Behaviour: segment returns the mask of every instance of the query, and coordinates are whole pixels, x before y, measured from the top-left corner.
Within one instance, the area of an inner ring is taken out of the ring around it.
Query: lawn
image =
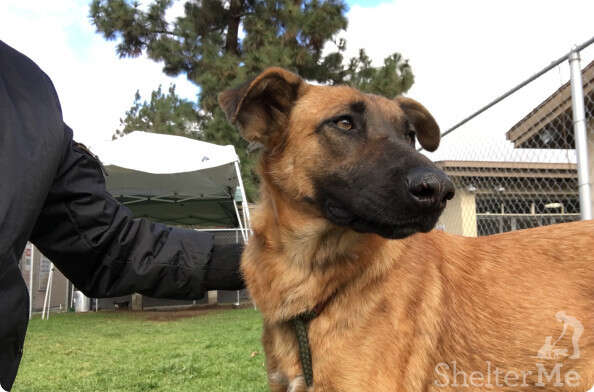
[[[85,314],[67,313],[52,315],[48,322],[35,317],[30,323],[24,350],[24,357],[12,392],[39,391],[99,391],[103,392],[188,391],[267,391],[263,355],[260,342],[261,320],[259,313],[251,309],[192,312],[89,313]]]

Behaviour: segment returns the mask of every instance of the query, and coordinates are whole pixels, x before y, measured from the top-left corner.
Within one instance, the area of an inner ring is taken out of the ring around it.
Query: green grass
[[[156,314],[160,317],[165,313],[99,313],[77,314],[71,313],[52,315],[49,321],[41,321],[38,317],[31,320],[25,344],[24,355],[12,392],[36,391],[99,391],[103,392],[188,391],[267,391],[263,355],[260,342],[261,328],[261,315],[251,309],[215,311],[189,318],[183,318],[172,321],[150,321]]]

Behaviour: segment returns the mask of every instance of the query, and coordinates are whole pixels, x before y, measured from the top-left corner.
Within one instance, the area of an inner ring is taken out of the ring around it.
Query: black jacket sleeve
[[[72,132],[66,125],[63,159],[33,232],[31,240],[58,268],[79,289],[91,297],[108,297],[124,295],[135,292],[154,297],[178,299],[198,299],[207,288],[204,283],[213,248],[213,236],[208,233],[170,227],[141,219],[133,219],[131,211],[119,203],[107,192],[100,162],[83,147],[72,140]]]

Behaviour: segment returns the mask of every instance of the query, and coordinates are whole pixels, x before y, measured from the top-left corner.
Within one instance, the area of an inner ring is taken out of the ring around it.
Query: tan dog
[[[431,230],[454,189],[448,178],[414,148],[415,136],[427,150],[434,150],[439,144],[439,128],[427,110],[416,101],[401,97],[392,100],[362,93],[349,87],[312,86],[286,70],[271,68],[243,87],[223,92],[219,98],[222,108],[247,140],[264,144],[261,166],[262,194],[253,221],[254,234],[243,256],[242,268],[250,293],[264,317],[264,344],[270,388],[274,391],[474,391],[479,390],[516,391],[587,390],[594,381],[594,225],[592,221],[557,225],[487,237],[467,238]],[[306,388],[295,332],[289,320],[315,308],[324,310],[309,323],[308,335],[313,365],[313,387]]]

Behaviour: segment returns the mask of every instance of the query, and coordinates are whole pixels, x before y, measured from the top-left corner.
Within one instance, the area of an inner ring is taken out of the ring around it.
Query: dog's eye
[[[334,122],[336,126],[342,130],[347,131],[353,129],[353,122],[348,118],[344,117],[339,119]]]

